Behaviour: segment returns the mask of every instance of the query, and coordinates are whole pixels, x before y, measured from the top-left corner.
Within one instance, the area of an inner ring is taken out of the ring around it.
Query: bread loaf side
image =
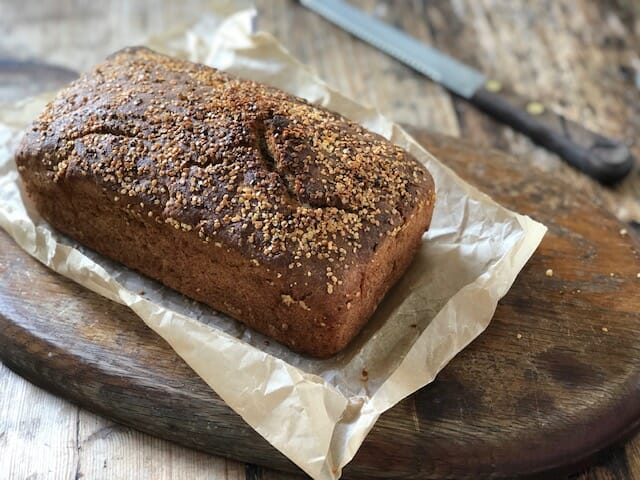
[[[144,48],[129,48],[114,54],[59,93],[25,135],[15,159],[27,191],[41,214],[52,226],[85,245],[241,321],[297,351],[318,357],[327,357],[341,350],[360,330],[383,297],[409,265],[429,225],[434,203],[434,184],[428,172],[405,151],[339,115],[265,85],[235,77],[208,67],[167,57]]]

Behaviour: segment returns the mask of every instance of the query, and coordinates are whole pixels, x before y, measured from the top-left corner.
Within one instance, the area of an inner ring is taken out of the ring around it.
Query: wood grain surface
[[[441,0],[404,2],[351,0],[362,8],[504,81],[529,98],[538,98],[562,113],[606,134],[623,138],[638,158],[640,149],[635,141],[640,130],[640,94],[634,83],[640,64],[640,4],[635,0],[568,0],[563,2],[514,0]],[[522,161],[536,165],[564,180],[624,220],[639,219],[640,178],[636,172],[615,189],[604,189],[567,167],[555,157],[504,126],[498,125],[463,101],[451,97],[443,89],[304,10],[296,1],[258,1],[261,28],[274,33],[293,53],[341,91],[365,103],[373,104],[394,120],[469,139],[478,145],[491,146],[512,152]],[[72,478],[79,472],[87,478],[257,478],[284,478],[266,469],[200,454],[115,424],[38,389],[0,365],[0,472],[10,472],[10,478],[24,478],[33,474],[41,478]],[[0,60],[44,61],[82,70],[117,48],[138,42],[146,35],[191,22],[207,12],[209,1],[117,0],[97,3],[87,0],[52,2],[1,0],[0,9]],[[580,474],[579,479],[613,479],[640,478],[640,435],[600,457],[597,464]],[[6,76],[0,67],[0,102],[19,98],[46,86],[47,76]]]
[[[419,141],[460,174],[504,204],[547,223],[551,230],[498,308],[489,329],[449,365],[435,381],[382,416],[345,472],[345,478],[475,478],[480,475],[502,478],[552,471],[570,472],[604,448],[632,433],[640,424],[640,281],[637,277],[640,243],[621,232],[622,224],[583,194],[573,192],[565,183],[505,154],[484,150],[452,138],[416,131]],[[0,357],[9,367],[32,382],[125,425],[198,450],[294,472],[296,468],[230,410],[163,342],[127,309],[98,296],[45,269],[10,242],[3,233],[0,266]]]

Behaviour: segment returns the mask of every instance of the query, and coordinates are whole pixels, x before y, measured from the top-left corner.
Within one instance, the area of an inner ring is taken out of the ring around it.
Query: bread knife
[[[631,171],[634,159],[626,145],[620,141],[596,133],[554,112],[538,100],[529,100],[517,94],[497,80],[491,79],[475,69],[456,60],[394,27],[366,14],[342,0],[300,0],[303,5],[343,29],[418,71],[474,105],[499,121],[521,132],[540,145],[557,154],[569,164],[604,184],[611,184],[621,180]]]

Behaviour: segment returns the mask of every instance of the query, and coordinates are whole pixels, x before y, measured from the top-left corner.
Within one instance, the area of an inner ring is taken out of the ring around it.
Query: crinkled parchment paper
[[[385,299],[364,331],[344,352],[328,360],[314,360],[300,356],[250,330],[230,318],[217,313],[80,246],[52,230],[31,207],[21,188],[12,155],[22,129],[43,108],[47,95],[0,111],[0,225],[29,253],[59,273],[135,311],[147,325],[164,338],[198,375],[260,434],[315,479],[336,479],[355,453],[381,413],[426,384],[459,352],[486,328],[500,298],[506,294],[516,276],[541,241],[546,227],[504,208],[457,177],[402,130],[373,109],[363,107],[333,91],[287,53],[268,33],[252,34],[253,10],[244,10],[224,19],[205,18],[191,29],[148,40],[147,45],[158,50],[221,68],[243,77],[265,82],[335,110],[407,149],[432,172],[437,188],[437,200],[432,225],[411,268]],[[368,371],[368,381],[360,379],[363,367]]]

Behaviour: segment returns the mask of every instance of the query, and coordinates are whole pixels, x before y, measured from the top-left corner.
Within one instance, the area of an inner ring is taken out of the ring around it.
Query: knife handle
[[[504,123],[528,136],[535,142],[556,153],[571,165],[604,184],[611,184],[619,181],[627,175],[631,169],[634,159],[626,145],[621,142],[596,133],[554,112],[537,101],[532,101],[502,87],[499,82],[492,80],[476,91],[469,101],[474,105]]]

